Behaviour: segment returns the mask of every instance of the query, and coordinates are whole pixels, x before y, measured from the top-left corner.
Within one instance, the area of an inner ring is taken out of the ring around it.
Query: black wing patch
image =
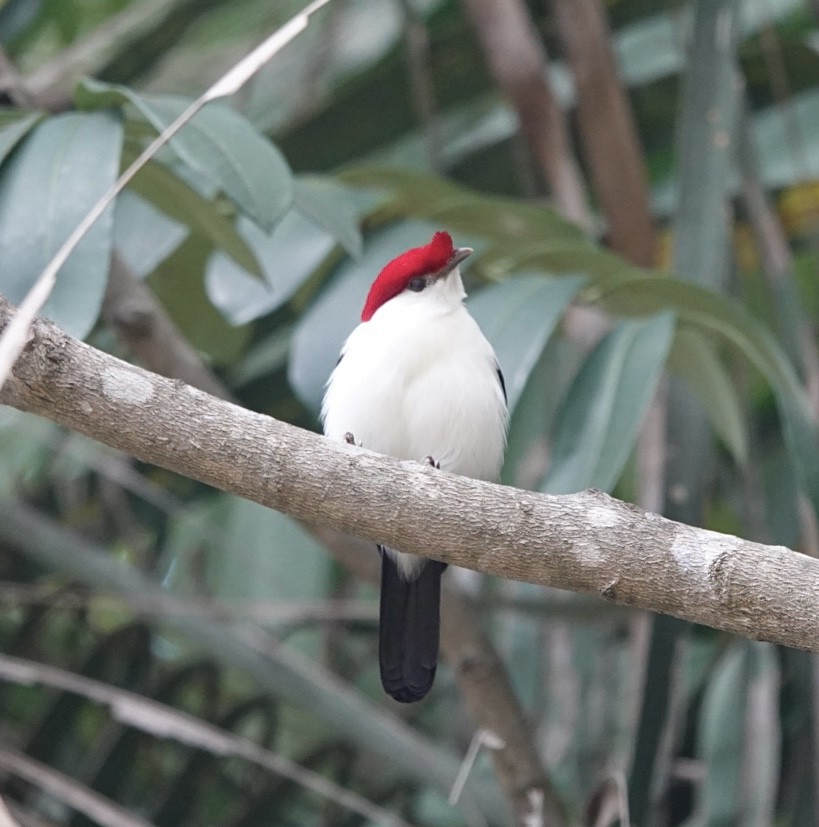
[[[508,401],[505,383],[504,377],[500,367],[496,365],[496,370],[497,374],[501,387],[505,403],[508,405]]]

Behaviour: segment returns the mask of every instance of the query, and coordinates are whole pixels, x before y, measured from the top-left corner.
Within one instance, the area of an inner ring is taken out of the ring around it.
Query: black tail
[[[440,580],[446,564],[435,561],[427,561],[416,578],[408,582],[400,573],[393,559],[380,547],[382,559],[379,656],[382,685],[387,693],[397,701],[407,703],[421,700],[429,691],[433,683],[436,671],[439,642]]]

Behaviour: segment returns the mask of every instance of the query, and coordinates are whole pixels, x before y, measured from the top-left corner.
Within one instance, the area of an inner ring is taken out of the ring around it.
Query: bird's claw
[[[350,445],[357,445],[354,436],[351,432],[346,432],[344,435],[344,442]]]
[[[437,470],[440,470],[440,463],[436,461],[431,455],[428,455],[424,458],[423,463],[428,465]]]

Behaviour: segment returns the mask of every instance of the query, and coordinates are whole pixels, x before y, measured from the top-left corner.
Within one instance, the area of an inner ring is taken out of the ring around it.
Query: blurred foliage
[[[551,210],[544,183],[522,154],[515,113],[494,89],[474,33],[456,0],[409,0],[427,27],[435,116],[425,121],[411,86],[404,2],[336,0],[231,102],[209,106],[140,174],[64,267],[45,312],[72,333],[127,359],[130,355],[100,320],[111,251],[152,288],[182,332],[242,405],[314,429],[322,388],[374,275],[386,261],[443,226],[476,251],[467,273],[470,307],[495,347],[507,379],[513,421],[504,482],[555,493],[597,486],[635,501],[642,481],[636,448],[642,422],[666,370],[690,393],[679,428],[699,421],[707,460],[691,472],[703,526],[812,552],[810,527],[819,506],[819,445],[806,340],[815,348],[819,303],[819,25],[813,4],[799,0],[738,0],[736,48],[714,64],[691,3],[614,0],[605,4],[620,72],[633,107],[662,241],[654,270],[639,270]],[[0,651],[138,692],[254,741],[415,824],[455,824],[503,823],[503,805],[486,759],[479,761],[464,805],[446,805],[447,786],[473,733],[452,680],[444,668],[430,700],[411,710],[389,708],[377,683],[374,591],[350,578],[301,527],[284,517],[138,463],[50,424],[3,409],[0,421]],[[613,777],[629,785],[638,825],[808,824],[817,821],[816,669],[813,657],[682,625],[655,627],[649,645],[643,619],[583,597],[481,578],[475,596],[529,717],[548,770],[575,824]],[[184,105],[304,4],[261,0],[0,0],[0,44],[37,99],[29,107],[0,92],[0,292],[17,302],[70,230],[116,175]],[[23,753],[158,825],[365,824],[373,820],[256,766],[145,732],[80,696],[0,673],[0,749]],[[23,825],[95,823],[18,773],[5,774],[1,793]],[[756,230],[745,184],[756,180],[785,232],[787,263],[771,278],[769,241]],[[550,78],[564,106],[575,97],[547,2],[528,2],[552,60]],[[704,145],[701,130],[714,100],[734,109],[739,154]],[[591,342],[582,322],[588,309],[607,312],[607,330]]]

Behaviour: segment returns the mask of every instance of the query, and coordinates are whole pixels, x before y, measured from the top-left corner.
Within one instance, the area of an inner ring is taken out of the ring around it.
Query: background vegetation
[[[468,271],[471,308],[495,346],[506,375],[513,415],[504,482],[556,494],[596,487],[676,519],[817,555],[819,364],[817,349],[819,234],[819,8],[806,0],[706,0],[683,2],[532,0],[525,8],[512,0],[335,0],[230,104],[213,104],[138,176],[65,266],[45,312],[73,336],[281,419],[314,429],[322,387],[374,275],[388,259],[442,227],[476,250]],[[408,709],[388,704],[377,685],[375,592],[338,562],[339,549],[282,515],[143,465],[49,423],[4,408],[0,410],[0,760],[2,798],[19,824],[286,825],[375,823],[367,801],[413,824],[503,824],[510,817],[487,754],[481,754],[461,804],[447,804],[447,789],[476,728],[446,667],[429,700]],[[464,574],[453,576],[473,598],[530,723],[531,738],[567,824],[814,824],[819,773],[819,670],[814,656],[621,610],[598,600]],[[0,292],[17,303],[63,239],[126,163],[197,94],[302,6],[294,0],[0,0]]]

